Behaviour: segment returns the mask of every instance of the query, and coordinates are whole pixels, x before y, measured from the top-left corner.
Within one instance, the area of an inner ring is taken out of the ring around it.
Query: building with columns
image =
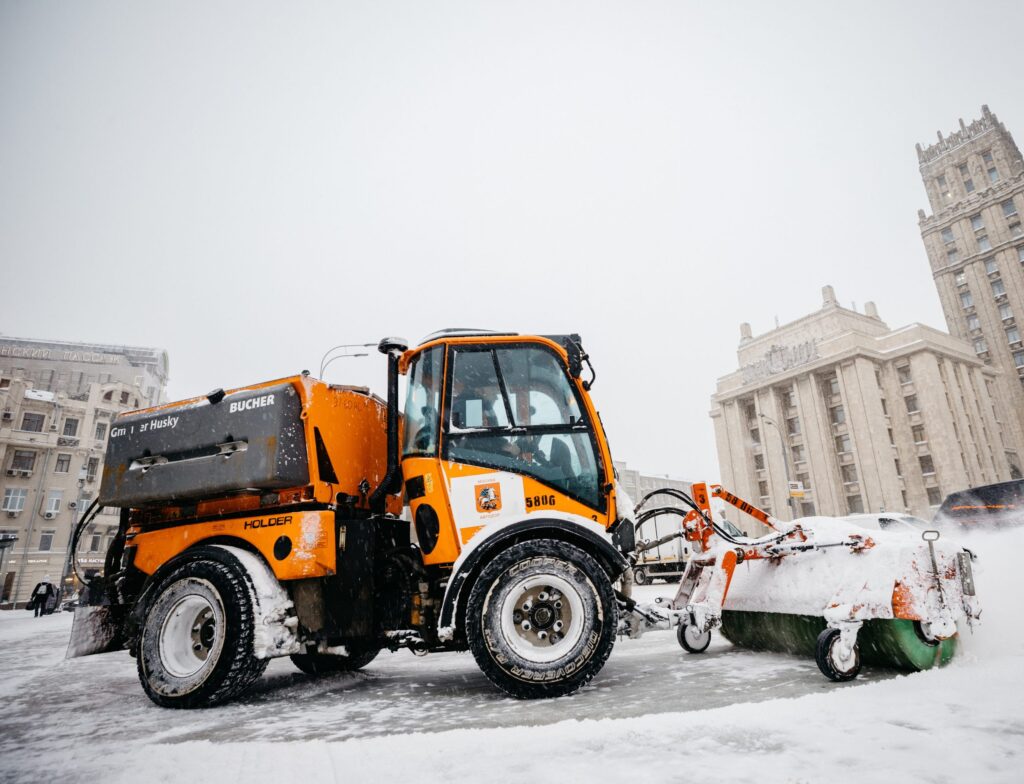
[[[712,406],[722,484],[781,519],[818,514],[838,516],[860,512],[901,511],[930,520],[947,493],[964,488],[1009,479],[1018,456],[1007,440],[1008,414],[995,393],[1001,372],[976,355],[969,343],[919,323],[893,330],[882,321],[873,303],[866,304],[863,314],[840,306],[831,287],[825,286],[820,310],[756,337],[748,324],[742,324],[737,371],[718,379]],[[742,524],[758,527],[749,517]]]
[[[981,107],[981,118],[966,124],[961,118],[958,130],[945,136],[939,131],[936,143],[917,147],[919,166],[932,214],[919,209],[919,226],[950,334],[969,342],[972,352],[985,364],[1002,371],[993,381],[995,393],[1007,411],[1004,429],[1008,446],[1007,458],[1014,466],[1015,479],[1021,476],[1019,455],[1024,449],[1024,231],[1024,160],[1010,133],[986,105]]]

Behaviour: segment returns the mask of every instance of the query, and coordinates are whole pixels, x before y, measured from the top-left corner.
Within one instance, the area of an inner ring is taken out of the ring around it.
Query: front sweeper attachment
[[[755,649],[814,656],[821,672],[836,682],[855,678],[862,663],[913,671],[927,669],[950,660],[956,651],[957,620],[972,623],[980,614],[971,572],[971,553],[951,543],[939,542],[939,532],[925,531],[920,540],[912,534],[865,530],[837,518],[811,517],[786,524],[716,485],[694,484],[692,497],[671,488],[650,493],[637,507],[638,525],[650,514],[663,514],[673,507],[643,508],[654,495],[669,495],[689,506],[675,511],[685,519],[677,535],[691,541],[693,552],[675,597],[668,605],[670,618],[678,614],[680,644],[690,653],[707,648],[706,636],[716,627],[735,645]],[[713,520],[710,502],[712,496],[730,504],[772,529],[772,533],[756,539],[741,535],[730,525]]]

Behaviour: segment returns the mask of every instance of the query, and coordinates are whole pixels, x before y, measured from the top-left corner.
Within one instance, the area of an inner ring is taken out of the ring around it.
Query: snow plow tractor
[[[378,347],[388,360],[386,401],[361,388],[335,385],[300,375],[120,415],[112,424],[100,492],[74,532],[72,550],[100,507],[119,508],[121,525],[106,555],[104,574],[88,583],[89,606],[77,610],[68,656],[126,649],[134,656],[143,691],[160,706],[186,708],[216,705],[238,696],[260,676],[271,658],[289,656],[299,669],[313,675],[359,669],[385,650],[410,649],[417,653],[469,650],[490,682],[517,699],[571,694],[592,679],[607,659],[617,636],[675,627],[686,650],[699,651],[714,627],[731,638],[774,609],[771,582],[798,590],[803,571],[813,571],[814,556],[836,547],[857,563],[886,562],[869,592],[857,567],[831,568],[832,595],[782,609],[832,634],[825,648],[830,677],[852,677],[867,629],[877,619],[904,619],[942,650],[960,615],[977,615],[963,583],[970,564],[949,548],[935,548],[930,562],[895,545],[851,536],[834,545],[800,527],[759,514],[776,532],[760,539],[739,539],[711,517],[706,488],[680,498],[688,508],[675,537],[685,537],[694,551],[674,601],[662,605],[633,602],[628,575],[645,546],[634,535],[650,510],[634,510],[616,486],[608,442],[589,394],[595,373],[577,335],[533,336],[472,330],[444,330],[411,349],[402,339],[384,339]],[[399,378],[408,377],[403,412],[399,411]],[[880,598],[891,572],[889,607]]]

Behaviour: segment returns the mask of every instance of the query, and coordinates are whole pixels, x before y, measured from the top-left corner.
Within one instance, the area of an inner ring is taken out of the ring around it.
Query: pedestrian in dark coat
[[[27,609],[34,609],[34,617],[38,617],[52,612],[52,607],[56,604],[57,589],[50,581],[48,574],[43,580],[34,587]]]

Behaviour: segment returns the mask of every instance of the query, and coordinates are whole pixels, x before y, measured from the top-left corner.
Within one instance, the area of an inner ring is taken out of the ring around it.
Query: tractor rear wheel
[[[542,539],[518,543],[495,556],[480,574],[470,591],[466,614],[466,628],[469,645],[481,670],[497,687],[514,698],[527,699],[562,696],[577,691],[601,670],[613,647],[617,622],[617,605],[609,576],[594,558],[576,546],[556,540]]]
[[[308,675],[315,676],[341,672],[348,672],[360,669],[370,663],[380,652],[380,648],[369,648],[363,649],[352,646],[346,646],[351,652],[346,655],[339,655],[319,653],[293,654],[291,660],[299,670]]]
[[[266,669],[269,660],[254,656],[254,612],[253,601],[242,564],[224,547],[198,547],[179,560],[156,586],[146,612],[139,639],[137,670],[143,688],[152,701],[163,707],[176,708],[206,707],[227,701],[248,688]]]

